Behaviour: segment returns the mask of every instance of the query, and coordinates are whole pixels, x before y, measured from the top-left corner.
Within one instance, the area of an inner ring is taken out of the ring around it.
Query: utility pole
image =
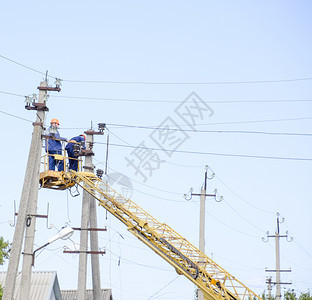
[[[272,284],[272,278],[271,276],[267,278],[266,283],[267,285],[268,283],[268,299],[271,300],[271,296]]]
[[[32,98],[26,97],[26,104],[25,108],[28,110],[37,110],[37,115],[36,122],[32,123],[34,127],[25,175],[15,231],[11,250],[9,263],[4,287],[3,300],[12,300],[14,297],[15,285],[25,231],[26,221],[28,226],[25,241],[23,263],[22,284],[21,289],[23,289],[23,299],[29,299],[30,284],[31,276],[32,255],[34,242],[35,222],[38,192],[40,165],[42,141],[42,136],[45,118],[45,111],[49,110],[46,106],[47,94],[48,91],[60,91],[60,86],[48,87],[47,80],[41,82],[39,88],[39,98],[38,103],[34,94]]]
[[[208,178],[208,170],[209,168],[206,164],[205,170],[204,185],[201,189],[201,193],[200,194],[192,193],[193,189],[191,189],[191,194],[190,198],[187,199],[185,194],[185,199],[189,200],[194,196],[200,196],[200,208],[199,229],[199,250],[203,253],[205,253],[205,213],[206,197],[214,197],[217,202],[223,201],[222,200],[222,196],[218,201],[216,197],[217,190],[216,189],[214,194],[207,194],[207,181],[208,179],[212,179],[214,176],[214,172],[211,177],[212,178]],[[198,300],[203,300],[204,296],[203,292],[199,289],[198,290]],[[198,263],[200,264],[200,265],[204,263],[203,261]]]
[[[82,300],[86,299],[86,290],[87,268],[87,254],[91,253],[92,279],[93,289],[93,299],[95,300],[100,299],[101,288],[99,259],[98,254],[103,252],[98,252],[98,240],[96,206],[95,198],[84,190],[83,197],[81,223],[80,248],[79,255],[78,291],[78,300]],[[93,136],[96,134],[102,134],[105,127],[103,123],[100,123],[98,133],[92,130],[85,131],[86,137],[85,165],[84,167],[87,172],[94,172],[94,166],[92,161],[92,157],[94,154],[92,150],[94,142]],[[91,252],[88,251],[88,232],[90,229],[90,236]]]
[[[276,274],[276,282],[271,282],[270,280],[270,284],[275,284],[276,286],[276,298],[277,300],[281,300],[281,285],[284,284],[292,284],[288,282],[281,282],[280,276],[281,272],[291,272],[291,270],[281,270],[280,267],[280,238],[284,237],[289,242],[290,242],[294,239],[292,237],[288,237],[288,233],[287,230],[285,235],[281,235],[280,232],[280,223],[284,222],[284,218],[283,217],[281,221],[279,218],[280,214],[278,212],[277,214],[277,228],[275,234],[276,235],[269,235],[269,232],[267,232],[267,237],[261,239],[265,242],[267,242],[269,238],[274,237],[275,239],[275,247],[276,265],[276,269],[274,270],[264,270],[267,272],[275,272]]]

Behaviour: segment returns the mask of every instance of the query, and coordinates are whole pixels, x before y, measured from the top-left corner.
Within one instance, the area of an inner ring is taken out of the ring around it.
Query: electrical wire
[[[152,266],[135,262],[131,260],[124,258],[122,258],[120,259],[130,264],[151,269],[156,270],[164,271],[169,272],[167,271],[172,272],[172,269],[168,268],[162,268],[158,266]],[[114,255],[118,260],[120,256],[115,253],[109,249],[106,250],[111,253],[113,255]]]
[[[241,197],[231,188],[217,175],[215,175],[218,180],[230,191],[232,192],[235,197],[252,207],[262,212],[271,214],[275,214],[275,212],[262,209],[262,208],[257,207],[254,205],[245,200]]]
[[[181,197],[181,193],[173,192],[154,187],[141,182],[136,180],[131,177],[126,176],[130,179],[130,180],[135,182],[139,184],[150,188],[158,191],[164,192],[169,194],[180,195]],[[120,174],[122,174],[122,173],[110,167],[108,167],[108,169]],[[98,163],[105,165],[104,164],[104,163],[97,160],[95,158],[94,160],[98,161]]]
[[[50,96],[53,98],[69,99],[92,100],[105,101],[122,102],[134,102],[151,104],[152,103],[175,103],[179,104],[184,100],[163,100],[145,99],[141,99],[119,98],[100,97],[78,96],[60,96],[54,94]],[[211,100],[203,101],[207,104],[223,104],[252,103],[262,103],[260,104],[269,103],[277,103],[308,102],[312,102],[312,99],[274,99],[272,100]]]
[[[224,199],[223,200],[226,205],[227,205],[239,216],[249,224],[260,231],[260,232],[265,233],[265,230],[264,230],[260,228],[256,225],[251,222],[241,214],[233,207]]]
[[[93,100],[105,101],[122,102],[135,102],[151,104],[152,103],[175,103],[179,104],[184,100],[164,100],[142,99],[116,98],[101,97],[77,96],[69,96],[63,95],[59,96],[51,93],[50,98],[70,99]],[[262,104],[279,103],[287,103],[308,102],[312,102],[312,99],[273,99],[269,100],[213,100],[203,101],[207,104],[231,104],[244,103],[249,104],[258,103]],[[8,95],[20,97],[25,98],[25,95],[13,93],[12,92],[0,91],[0,93]]]
[[[14,60],[0,54],[0,57],[6,60],[18,65],[22,67],[30,70],[34,72],[38,73],[42,75],[46,75],[46,73],[42,72],[30,67],[25,65],[25,64],[20,63]],[[53,77],[48,75],[48,77],[52,77],[53,79]]]
[[[126,243],[122,242],[124,243],[119,243],[122,245],[126,247],[135,248],[133,249],[138,249],[142,250],[143,249],[147,251],[149,251],[149,249],[145,248],[143,248],[136,246]],[[116,241],[112,240],[110,241],[105,238],[104,238],[100,236],[98,238],[105,241],[107,240],[107,244],[104,245],[105,249],[107,247],[108,243],[117,243]]]
[[[237,261],[233,261],[218,255],[216,255],[218,259],[219,258],[230,263],[234,264],[249,270],[263,270],[263,268],[261,268],[251,267],[250,265],[246,265],[238,263]]]
[[[13,96],[21,97],[25,98],[25,96],[20,94],[10,93],[11,92],[0,91],[0,93]]]
[[[253,131],[231,130],[200,130],[184,129],[176,128],[162,127],[142,126],[128,125],[107,124],[107,126],[117,126],[115,127],[119,128],[144,129],[157,130],[170,131],[189,132],[200,133],[213,133],[242,134],[251,134],[272,135],[277,135],[296,136],[312,136],[312,133],[303,133],[275,132],[257,131]]]
[[[153,194],[146,193],[136,189],[132,189],[135,191],[142,194],[147,195],[154,198],[167,201],[171,202],[175,202],[186,203],[185,200],[177,200],[166,198],[161,197],[153,195]]]
[[[148,298],[147,299],[147,300],[151,299],[155,296],[161,291],[167,287],[178,278],[179,278],[179,275],[176,277],[164,286],[158,290],[158,291]]]
[[[147,195],[151,197],[163,200],[174,202],[180,202],[185,203],[185,201],[183,200],[178,200],[172,199],[156,196],[152,194],[140,191],[140,190],[133,188],[132,190],[142,194]],[[157,188],[151,186],[140,182],[134,179],[127,176],[130,180],[134,181],[137,183],[153,189],[158,191],[162,191],[163,192],[177,195],[181,196],[181,193],[171,192]],[[115,172],[119,174],[123,174],[119,172],[109,167],[109,169],[114,171]],[[105,164],[104,163],[97,161],[101,164]],[[108,178],[112,178],[108,175],[107,176]]]
[[[0,110],[0,113],[13,117],[19,119],[29,122],[33,123],[33,121],[20,117],[6,112]]]
[[[114,126],[118,128],[124,128],[145,129],[154,130],[177,131],[185,132],[206,133],[215,133],[238,134],[252,134],[273,135],[296,136],[312,136],[312,133],[301,133],[279,132],[252,131],[226,130],[198,130],[170,128],[165,127],[147,126],[134,125],[118,124],[113,123],[105,125],[109,126]],[[215,123],[203,124],[206,125],[214,125],[239,124],[248,123],[267,122],[286,121],[301,120],[305,120],[312,119],[312,117],[304,117],[302,118],[285,119],[273,120],[269,120],[247,121],[229,122],[219,123]],[[32,123],[33,121],[23,118],[13,114],[11,114],[1,110],[0,112],[9,116],[17,118]],[[59,128],[65,130],[82,130],[86,128]],[[110,130],[113,135],[125,143],[127,143],[115,134]],[[202,123],[197,125],[203,125]]]
[[[70,224],[71,222],[70,217],[70,213],[69,200],[68,193],[69,195],[69,191],[70,190],[66,189],[66,193],[67,203],[67,219]]]
[[[250,237],[259,239],[259,236],[253,235],[243,232],[228,225],[214,216],[214,215],[209,213],[206,211],[205,210],[205,215],[208,215],[214,219],[218,222],[222,224],[226,227],[243,235]],[[196,202],[192,201],[191,203],[193,203],[198,206],[201,206]]]
[[[195,82],[163,82],[141,81],[116,81],[94,80],[72,80],[64,79],[63,82],[78,83],[82,83],[105,84],[110,84],[141,85],[224,85],[247,84],[253,84],[276,83],[294,82],[303,81],[308,81],[312,80],[312,77],[305,77],[301,78],[284,79],[270,80],[263,80],[241,81],[217,81]]]
[[[188,203],[183,200],[176,200],[165,198],[160,197],[147,193],[141,191],[136,189],[133,189],[136,191],[142,194],[143,194],[156,198],[163,200],[174,202],[179,202]],[[263,233],[265,232],[265,231],[261,229],[257,226],[244,217],[235,209],[229,204],[226,202],[227,205],[233,210],[242,218],[248,223]],[[249,235],[249,234],[241,232],[241,231],[233,229],[233,228],[227,225],[219,220],[215,218],[215,219],[223,224],[228,227],[232,229],[248,236],[255,237],[259,238],[258,237],[258,236]],[[161,190],[165,192],[167,191]],[[114,171],[116,172],[115,169]]]
[[[306,250],[298,240],[294,238],[293,240],[298,247],[310,258],[312,259],[312,256],[310,252]],[[293,235],[286,222],[285,226],[286,225],[288,232],[292,234],[293,237],[295,235]]]
[[[275,119],[257,120],[255,120],[237,121],[223,122],[213,122],[205,124],[198,124],[195,126],[204,126],[223,125],[243,124],[258,123],[276,122],[293,121],[311,120],[312,118],[311,116],[307,117],[291,118]],[[122,124],[107,123],[106,125],[109,126],[129,127],[140,128],[144,128],[144,127],[156,129],[161,128],[158,126],[147,126]],[[184,124],[179,124],[178,127],[182,127],[189,126]]]
[[[207,152],[196,151],[178,150],[174,150],[175,153],[193,154],[200,155],[206,155],[221,156],[226,157],[247,158],[266,159],[277,160],[281,160],[300,161],[312,161],[312,158],[292,157],[267,156],[258,155],[236,154],[225,153]],[[130,145],[126,145],[116,144],[110,143],[110,147],[111,146],[126,148],[131,148],[156,151],[169,152],[173,150],[151,147],[134,146]],[[102,144],[106,145],[106,143],[100,142],[93,142],[97,144]]]
[[[105,84],[123,84],[130,85],[134,84],[145,85],[222,85],[245,84],[252,84],[275,83],[299,82],[312,80],[312,77],[304,77],[300,78],[281,79],[273,80],[262,80],[240,81],[211,81],[203,82],[205,81],[199,82],[162,82],[140,81],[116,81],[94,80],[77,80],[63,79],[64,82],[77,83],[82,83]],[[55,76],[47,75],[46,73],[37,70],[0,54],[0,57],[8,61],[30,70],[32,71],[51,78],[56,78]]]

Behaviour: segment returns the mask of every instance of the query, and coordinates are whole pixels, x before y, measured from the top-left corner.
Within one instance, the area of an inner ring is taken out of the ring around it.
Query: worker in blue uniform
[[[78,155],[77,150],[76,152],[74,148],[76,143],[82,145],[82,148],[85,149],[85,145],[84,143],[86,139],[86,136],[83,134],[80,135],[74,137],[69,140],[68,143],[65,148],[67,151],[68,156],[69,160],[69,170],[79,171],[78,170]]]
[[[67,139],[63,137],[61,137],[58,130],[58,126],[60,125],[58,119],[52,119],[50,123],[51,124],[47,131],[47,135],[52,138],[47,138],[46,141],[45,145],[45,149],[48,154],[49,164],[49,170],[53,170],[54,172],[56,165],[58,170],[59,171],[64,171],[64,162],[61,158],[61,160],[57,159],[54,155],[62,155],[62,145],[61,141],[67,141]]]

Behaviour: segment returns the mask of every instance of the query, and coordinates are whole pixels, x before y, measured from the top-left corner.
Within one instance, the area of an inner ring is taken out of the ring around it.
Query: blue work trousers
[[[69,170],[79,171],[78,170],[78,157],[74,155],[73,147],[71,147],[67,149],[68,156],[69,160]]]
[[[62,151],[58,151],[50,150],[48,151],[49,157],[49,170],[55,170],[55,167],[57,167],[57,170],[60,171],[64,171],[64,161],[62,160],[57,160],[54,158],[54,154],[62,155]]]

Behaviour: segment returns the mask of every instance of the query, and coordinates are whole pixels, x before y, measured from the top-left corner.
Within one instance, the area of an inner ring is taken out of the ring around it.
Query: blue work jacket
[[[58,130],[57,129],[55,135],[52,135],[50,132],[51,127],[50,126],[47,132],[47,135],[50,136],[54,136],[55,139],[57,139],[58,140],[47,139],[46,138],[45,149],[47,151],[62,151],[62,146],[61,141],[67,141],[67,139],[63,137],[61,137]]]
[[[72,138],[69,140],[73,140],[79,143],[84,142],[85,140],[83,136],[77,136]],[[67,150],[71,149],[72,147],[73,149],[74,143],[71,143],[69,141],[65,148]],[[83,145],[83,149],[85,149],[85,145]]]

